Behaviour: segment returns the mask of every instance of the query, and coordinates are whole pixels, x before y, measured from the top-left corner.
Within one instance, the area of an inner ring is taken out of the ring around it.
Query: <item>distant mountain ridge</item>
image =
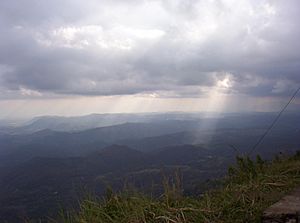
[[[123,124],[130,122],[133,123],[144,123],[157,122],[171,120],[195,120],[201,118],[203,114],[185,113],[138,113],[134,114],[93,114],[82,116],[67,117],[59,116],[45,116],[37,117],[25,123],[17,129],[17,132],[24,133],[30,133],[38,131],[45,129],[50,129],[56,131],[66,131],[68,132],[81,131],[89,129]]]
[[[163,121],[165,122],[145,123],[127,123],[119,125],[91,129],[79,132],[59,132],[47,129],[34,133],[22,135],[0,135],[0,160],[2,155],[13,155],[15,154],[21,158],[29,158],[35,156],[56,156],[60,157],[67,156],[77,156],[86,154],[103,148],[106,146],[126,140],[136,140],[144,138],[174,133],[197,128],[196,123],[189,121]]]

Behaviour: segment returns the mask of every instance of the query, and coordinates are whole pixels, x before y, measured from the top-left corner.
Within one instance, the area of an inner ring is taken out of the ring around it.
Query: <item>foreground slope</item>
[[[156,199],[143,195],[135,193],[130,193],[114,194],[109,190],[104,200],[90,199],[84,200],[78,213],[68,214],[68,217],[63,220],[66,222],[94,222],[92,223],[119,222],[129,223],[134,222],[170,222],[174,223],[189,222],[260,222],[263,210],[276,201],[286,193],[296,186],[300,184],[300,153],[290,158],[276,158],[270,162],[265,162],[259,158],[254,162],[248,158],[237,158],[237,165],[233,168],[229,168],[228,175],[224,181],[222,188],[205,193],[202,197],[194,198],[181,196],[182,190],[180,184],[180,177],[176,173],[173,180],[165,180],[164,184],[165,188],[165,193],[160,199]]]
[[[163,192],[162,181],[162,174],[168,175],[179,169],[181,170],[183,177],[182,183],[185,194],[197,194],[204,191],[198,185],[210,178],[216,178],[222,176],[226,173],[226,168],[229,164],[230,152],[227,157],[217,155],[219,151],[205,149],[200,146],[188,145],[170,147],[162,148],[154,153],[144,153],[125,146],[117,145],[112,145],[96,152],[94,152],[84,157],[36,157],[17,166],[5,169],[0,169],[3,173],[0,176],[0,222],[24,222],[20,219],[44,219],[47,217],[51,217],[55,218],[58,211],[63,207],[67,209],[77,208],[79,199],[87,193],[94,193],[100,196],[105,195],[105,190],[108,184],[115,190],[122,190],[125,184],[130,184],[134,187],[145,193],[159,195]]]

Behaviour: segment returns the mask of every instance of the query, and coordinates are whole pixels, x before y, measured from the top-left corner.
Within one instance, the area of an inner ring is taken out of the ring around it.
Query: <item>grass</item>
[[[207,192],[202,197],[188,197],[182,196],[179,176],[177,175],[171,184],[169,179],[164,180],[163,184],[166,192],[159,198],[154,198],[138,193],[125,192],[117,194],[108,189],[106,197],[101,199],[91,198],[82,201],[80,209],[77,213],[73,213],[65,214],[60,222],[71,223],[161,223],[216,222],[260,222],[263,210],[276,201],[293,188],[300,184],[300,153],[288,158],[276,158],[272,161],[266,162],[259,157],[254,161],[248,158],[237,157],[237,163],[235,167],[230,167],[221,187]]]

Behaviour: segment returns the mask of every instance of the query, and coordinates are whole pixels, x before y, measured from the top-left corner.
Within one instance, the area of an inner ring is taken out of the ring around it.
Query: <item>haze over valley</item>
[[[46,216],[56,216],[61,206],[71,209],[77,209],[76,201],[90,193],[100,196],[104,195],[108,186],[117,191],[122,190],[126,187],[157,196],[161,194],[163,189],[162,184],[164,177],[172,177],[179,170],[182,178],[184,194],[198,196],[206,189],[214,186],[214,180],[221,178],[227,171],[228,166],[234,163],[236,155],[247,154],[277,114],[273,113],[212,113],[208,115],[201,113],[146,113],[142,114],[94,114],[86,116],[72,117],[45,116],[36,118],[16,127],[8,126],[1,126],[0,141],[0,211],[0,216],[11,221],[28,217],[36,219]],[[299,149],[300,114],[288,111],[280,120],[253,155],[260,154],[263,158],[268,159],[279,153],[292,154]]]

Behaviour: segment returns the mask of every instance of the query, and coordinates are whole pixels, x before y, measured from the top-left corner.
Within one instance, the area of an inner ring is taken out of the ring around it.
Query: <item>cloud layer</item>
[[[291,90],[300,86],[300,25],[300,2],[296,0],[285,1],[221,0],[202,1],[190,0],[151,0],[147,1],[127,0],[95,0],[81,1],[77,0],[29,1],[1,0],[0,5],[0,99],[55,97],[64,97],[68,95],[115,95],[148,94],[157,97],[204,97],[211,88],[218,86],[225,89],[224,93],[249,95],[257,97],[267,96],[280,97],[291,94]]]

